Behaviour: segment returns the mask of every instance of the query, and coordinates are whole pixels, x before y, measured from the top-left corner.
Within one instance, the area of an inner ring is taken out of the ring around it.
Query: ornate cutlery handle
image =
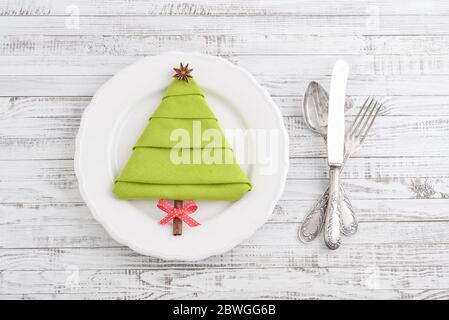
[[[313,241],[321,231],[324,223],[326,210],[329,197],[329,186],[305,217],[304,220],[300,226],[298,235],[300,240],[305,243]],[[341,220],[341,232],[346,236],[354,235],[357,231],[358,225],[354,210],[346,193],[340,184],[340,202],[339,209]]]
[[[346,236],[350,236],[354,235],[357,231],[358,227],[358,222],[354,210],[350,201],[347,195],[342,186],[340,186],[340,206],[341,228],[341,232]]]
[[[313,241],[317,237],[321,230],[324,223],[325,212],[327,206],[329,194],[327,188],[325,192],[318,201],[315,205],[309,212],[300,226],[298,235],[300,240],[305,243]]]
[[[341,245],[340,230],[339,203],[339,181],[340,167],[332,166],[331,165],[329,173],[330,180],[329,193],[329,199],[328,204],[326,209],[326,213],[324,227],[324,237],[326,245],[331,249],[335,250]]]

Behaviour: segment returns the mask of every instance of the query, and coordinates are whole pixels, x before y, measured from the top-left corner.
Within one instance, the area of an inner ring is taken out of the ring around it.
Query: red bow
[[[163,211],[167,213],[167,214],[163,219],[158,222],[163,225],[167,223],[176,217],[180,219],[185,222],[188,226],[193,227],[200,225],[201,224],[196,221],[188,215],[196,211],[198,207],[194,201],[190,200],[184,203],[182,207],[178,208],[173,207],[168,201],[161,199],[158,202],[157,207]]]

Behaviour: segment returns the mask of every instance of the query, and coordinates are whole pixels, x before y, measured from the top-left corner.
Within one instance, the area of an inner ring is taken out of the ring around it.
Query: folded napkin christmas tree
[[[216,117],[207,104],[203,92],[190,74],[191,69],[181,64],[174,79],[165,92],[162,101],[149,120],[147,126],[135,145],[130,158],[115,181],[113,192],[119,199],[138,199],[155,198],[185,200],[191,199],[200,200],[237,200],[251,189],[251,183],[236,162],[233,151],[226,139]]]

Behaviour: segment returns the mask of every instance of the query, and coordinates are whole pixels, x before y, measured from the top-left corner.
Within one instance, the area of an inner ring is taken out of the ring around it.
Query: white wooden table
[[[99,0],[3,0],[0,8],[0,298],[37,298],[54,299],[71,298],[166,299],[189,298],[449,298],[449,3],[445,1],[355,1],[313,0],[301,1],[249,0],[189,1]],[[80,197],[73,169],[74,141],[82,112],[99,86],[118,70],[145,55],[151,55],[173,49],[198,51],[222,56],[248,69],[269,91],[282,111],[291,139],[291,167],[285,192],[272,217],[252,238],[226,254],[195,263],[169,262],[139,255],[113,241],[91,215]],[[341,249],[332,253],[319,241],[306,246],[297,242],[296,235],[298,224],[323,190],[327,174],[325,149],[318,137],[306,129],[300,106],[305,88],[310,80],[318,80],[328,87],[331,68],[336,58],[344,58],[352,64],[348,90],[358,104],[369,94],[384,100],[389,106],[377,121],[364,145],[348,163],[342,177],[361,221],[358,235],[345,240]]]

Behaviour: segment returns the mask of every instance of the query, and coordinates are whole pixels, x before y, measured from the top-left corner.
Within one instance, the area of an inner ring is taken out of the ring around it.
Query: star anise
[[[188,68],[189,64],[186,64],[184,67],[182,63],[180,63],[180,67],[178,68],[173,68],[173,69],[176,73],[172,76],[175,77],[179,80],[186,81],[188,82],[188,79],[192,77],[190,74],[193,70]]]

